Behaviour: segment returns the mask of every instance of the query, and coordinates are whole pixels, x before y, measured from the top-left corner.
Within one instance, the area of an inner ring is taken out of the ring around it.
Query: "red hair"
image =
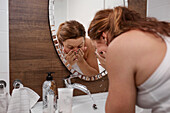
[[[98,11],[95,16],[91,22],[89,27],[88,32],[89,37],[93,40],[99,40],[102,33],[103,32],[108,31],[108,32],[111,37],[109,40],[109,42],[119,35],[127,31],[134,29],[138,29],[142,31],[151,33],[157,35],[161,35],[170,36],[170,23],[168,22],[163,21],[159,21],[155,18],[146,17],[146,18],[141,17],[139,13],[136,12],[125,7],[118,6],[113,9],[106,9]]]

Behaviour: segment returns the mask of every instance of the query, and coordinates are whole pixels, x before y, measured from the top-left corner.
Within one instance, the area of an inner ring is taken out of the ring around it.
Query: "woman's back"
[[[170,38],[168,37],[165,38],[161,37],[157,37],[154,35],[149,33],[133,30],[122,35],[121,37],[129,37],[131,42],[128,43],[131,43],[133,47],[134,45],[134,53],[136,50],[136,67],[135,80],[137,88],[138,88],[137,93],[137,103],[140,107],[152,109],[153,113],[167,113],[170,109],[170,64],[169,66],[170,58]],[[167,93],[162,93],[162,92],[166,92]]]
[[[110,44],[108,50],[110,51],[112,48],[112,53],[118,53],[119,56],[127,55],[123,57],[125,60],[118,61],[118,63],[120,63],[127,62],[124,64],[118,64],[122,69],[119,70],[125,71],[123,68],[123,65],[129,66],[125,68],[132,71],[127,71],[127,73],[122,72],[128,77],[126,79],[130,79],[133,77],[135,84],[136,87],[141,86],[154,75],[151,75],[156,71],[162,62],[162,61],[166,62],[166,65],[168,65],[167,61],[164,61],[166,55],[166,57],[168,57],[169,63],[170,61],[170,54],[167,56],[167,48],[166,43],[163,38],[159,37],[156,37],[155,35],[137,30],[132,30],[122,34],[113,40]],[[153,98],[146,98],[148,95],[147,96],[139,95],[138,90],[140,93],[140,89],[136,89],[137,93],[136,92],[138,103],[143,103],[146,108],[150,108],[154,104],[157,104],[158,103],[152,100]],[[147,84],[149,84],[151,88],[163,80],[162,78],[164,75],[164,73],[160,72],[159,75],[156,75],[156,78],[161,78],[157,80],[159,81],[151,80],[153,81]],[[161,94],[160,96],[158,95],[154,98],[160,97],[162,95],[169,98],[169,96],[164,93],[165,94],[162,94],[162,89],[160,88],[155,88],[155,90]],[[146,90],[150,88],[145,86],[143,90],[149,93],[151,93]],[[134,74],[129,76],[128,73],[129,73],[133,73]],[[111,67],[109,68],[113,69],[115,68],[109,66],[106,68]],[[112,77],[113,75],[108,76],[113,80]],[[170,69],[170,65],[167,69],[169,71]],[[167,67],[163,66],[160,71],[165,67],[165,68]],[[116,57],[115,54],[111,58]],[[153,104],[151,103],[150,104],[150,99],[153,103]],[[170,72],[168,72],[169,76],[170,77]],[[120,75],[118,75],[114,77],[118,77]],[[148,104],[150,106],[146,107]],[[170,78],[167,78],[165,79],[170,79]],[[169,54],[170,52],[170,50],[169,49]],[[117,67],[117,64],[113,64],[116,65]],[[119,73],[121,73],[120,72],[118,69]],[[163,92],[167,92],[167,89],[166,91]],[[145,101],[141,100],[144,99]],[[123,81],[121,82],[120,80],[121,84]],[[143,107],[145,107],[144,106],[140,106]],[[126,61],[129,60],[131,61]],[[114,82],[116,81],[111,81]],[[170,82],[169,85],[170,87]]]
[[[164,58],[166,53],[167,48],[164,39],[158,36],[156,36],[152,34],[145,32],[138,31],[134,30],[128,32],[132,41],[133,41],[132,44],[134,47],[133,48],[135,52],[136,60],[136,73],[135,77],[136,81],[136,86],[138,86],[145,82],[152,74],[158,67],[160,65]],[[134,43],[136,44],[133,45],[133,43]]]
[[[150,76],[157,68],[161,63],[166,53],[166,44],[162,37],[156,37],[155,35],[145,32],[143,32],[139,30],[131,30],[119,36],[111,42],[112,43],[108,46],[112,46],[117,48],[124,49],[123,53],[124,52],[126,55],[126,51],[128,56],[125,57],[129,58],[127,57],[133,57],[133,62],[129,62],[129,63],[133,63],[134,66],[135,64],[135,80],[136,86],[138,86],[140,85],[150,77]],[[116,47],[117,46],[119,47]]]
[[[170,39],[169,37],[165,37],[164,39],[166,46],[166,50],[165,54],[162,54],[160,51],[160,55],[155,56],[155,57],[164,55],[163,60],[162,58],[161,63],[157,66],[158,65],[154,62],[158,62],[159,64],[159,61],[153,61],[153,64],[146,66],[146,68],[153,69],[153,68],[149,66],[152,66],[157,68],[149,75],[149,77],[144,82],[137,87],[138,90],[137,95],[137,105],[141,106],[140,107],[152,109],[152,112],[155,113],[169,113],[170,111],[170,74],[170,64],[169,66],[170,58]],[[161,45],[160,48],[162,48]],[[163,51],[165,50],[163,49],[162,49]],[[154,65],[155,63],[155,66]]]

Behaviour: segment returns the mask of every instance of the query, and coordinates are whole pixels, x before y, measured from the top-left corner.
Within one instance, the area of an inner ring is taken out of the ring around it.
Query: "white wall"
[[[124,6],[124,0],[105,0],[105,6],[106,10],[108,8],[113,8],[117,6]],[[125,0],[126,4],[125,2],[125,7],[127,4],[127,0]]]
[[[5,80],[7,83],[7,91],[9,91],[9,18],[8,14],[9,16],[8,9],[8,0],[0,0],[0,80]]]
[[[67,19],[67,0],[55,0],[54,7],[54,15],[58,15],[56,16],[54,16],[55,22],[55,27],[57,33],[58,26],[62,23],[66,21],[65,20]]]
[[[90,22],[94,16],[97,10],[103,9],[104,7],[103,8],[104,4],[103,5],[104,1],[105,0],[68,0],[67,9],[67,20],[76,20],[84,25],[84,26],[87,32],[88,26],[90,23]]]
[[[159,20],[164,21],[169,21],[170,23],[170,0],[147,0],[147,16],[150,17],[155,17]]]

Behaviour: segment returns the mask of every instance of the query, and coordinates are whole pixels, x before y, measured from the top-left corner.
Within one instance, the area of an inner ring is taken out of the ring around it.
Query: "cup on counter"
[[[73,92],[73,88],[58,88],[58,113],[72,113],[72,104]]]

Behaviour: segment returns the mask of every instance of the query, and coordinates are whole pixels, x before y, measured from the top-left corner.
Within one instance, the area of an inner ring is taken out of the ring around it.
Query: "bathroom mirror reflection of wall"
[[[75,20],[81,23],[85,27],[86,33],[86,37],[88,38],[87,32],[88,28],[88,26],[90,23],[96,12],[101,9],[112,8],[116,6],[128,6],[128,1],[126,0],[49,0],[49,22],[51,30],[51,34],[55,49],[56,49],[56,52],[59,56],[61,60],[68,70],[73,74],[69,75],[72,77],[78,77],[81,79],[88,81],[92,81],[97,80],[101,78],[106,75],[107,75],[107,71],[100,65],[98,65],[99,70],[99,74],[95,75],[91,77],[86,76],[68,63],[66,59],[64,57],[65,52],[63,51],[62,47],[58,42],[57,36],[56,35],[58,28],[59,25],[64,22],[68,20]],[[98,62],[98,64],[100,64],[99,60],[97,60]]]

